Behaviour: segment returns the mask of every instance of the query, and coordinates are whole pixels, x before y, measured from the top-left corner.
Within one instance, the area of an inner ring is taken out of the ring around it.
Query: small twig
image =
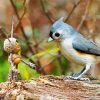
[[[40,67],[40,62],[36,62],[38,63],[36,66],[35,70],[39,73],[44,75],[45,74],[44,71],[42,67]],[[29,61],[35,64],[35,62],[30,58]],[[26,57],[28,56],[24,54],[20,54],[22,55],[26,58],[28,58],[30,57]],[[24,62],[23,61],[23,63],[24,63]]]
[[[29,49],[33,54],[34,52],[31,46],[25,33],[21,22],[20,19],[17,9],[13,1],[14,0],[10,0],[11,4],[12,4],[13,8],[18,20],[20,21],[20,28],[26,41],[26,43]]]
[[[21,16],[19,21],[17,25],[14,30],[14,32],[17,30],[20,25],[23,18],[26,13],[26,7],[25,6],[26,0],[24,0],[23,4],[24,6],[24,10],[22,16]]]
[[[11,67],[9,72],[8,79],[8,80],[12,81],[10,80],[15,80],[18,74],[18,70],[17,70],[15,65],[14,64],[12,60],[12,54],[11,52],[8,58],[9,63],[10,62]]]
[[[77,28],[77,31],[79,31],[83,24],[87,16],[90,4],[90,0],[88,0],[86,8],[81,20],[81,21]]]
[[[65,22],[67,22],[72,14],[79,4],[80,4],[81,0],[79,0],[73,7],[72,9],[65,20]]]
[[[12,16],[11,25],[12,23],[11,28],[11,38],[13,38],[14,28],[14,16]]]
[[[14,32],[17,30],[20,25],[21,22],[26,12],[26,8],[25,8],[23,13],[22,16],[21,16],[19,21],[17,25],[14,30]]]
[[[35,70],[39,73],[44,75],[45,74],[43,69],[42,68],[37,66],[33,63],[31,62],[27,62],[21,59],[21,63],[22,62],[27,65],[31,68]]]
[[[24,7],[26,3],[26,0],[24,0],[23,3]]]
[[[13,53],[10,53],[8,58],[8,62],[9,61],[11,66],[10,71],[8,76],[8,80],[11,80],[9,81],[14,80],[15,80],[18,74],[18,70],[16,68],[16,64],[15,66],[12,59]],[[13,38],[14,30],[14,16],[12,16],[11,25],[12,23],[11,28],[11,38]],[[7,39],[11,42],[9,39],[9,38]]]
[[[36,65],[30,62],[27,62],[21,59],[21,63],[22,62],[29,66],[30,68],[35,69],[36,69]]]
[[[49,20],[52,25],[53,21],[48,13],[46,12],[45,7],[43,0],[40,0],[41,5],[44,13]]]
[[[14,30],[14,16],[12,16],[11,23],[11,38],[13,38]],[[7,37],[10,43],[11,43],[10,39]]]
[[[14,65],[12,59],[12,54],[11,52],[8,59],[11,65],[11,68],[14,68]]]

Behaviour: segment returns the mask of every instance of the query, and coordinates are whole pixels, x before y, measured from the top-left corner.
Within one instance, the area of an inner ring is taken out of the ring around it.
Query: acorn
[[[16,45],[16,43],[17,43],[15,38],[7,38],[9,39],[5,39],[4,42],[4,49],[7,53],[11,53],[14,49]]]
[[[20,45],[18,44],[20,43],[16,43],[16,45],[13,51],[13,53],[16,53],[17,54],[21,49]]]
[[[21,60],[21,57],[19,55],[15,54],[12,55],[12,60],[14,64],[19,64]]]

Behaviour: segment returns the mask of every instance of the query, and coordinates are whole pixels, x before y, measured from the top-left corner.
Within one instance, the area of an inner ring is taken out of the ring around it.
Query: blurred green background
[[[20,43],[21,49],[21,58],[28,62],[30,58],[32,62],[34,62],[41,70],[42,68],[41,72],[42,74],[42,70],[44,70],[44,74],[49,75],[67,75],[73,72],[78,72],[81,68],[80,66],[70,62],[62,56],[56,43],[55,42],[49,43],[48,44],[47,39],[49,36],[50,27],[54,21],[63,16],[65,20],[65,22],[71,25],[84,35],[92,40],[97,43],[100,44],[100,27],[99,29],[100,21],[100,0],[0,0],[0,82],[3,82],[7,80],[10,65],[8,61],[8,55],[3,49],[3,42],[6,38],[10,36],[11,26],[11,19],[13,15],[14,17],[14,36],[18,41]],[[18,66],[18,70],[20,74],[21,79],[29,79],[35,77],[39,77],[41,74],[38,72],[37,71],[30,68],[26,65],[22,63],[21,62]],[[84,15],[85,17],[86,18],[82,19]]]

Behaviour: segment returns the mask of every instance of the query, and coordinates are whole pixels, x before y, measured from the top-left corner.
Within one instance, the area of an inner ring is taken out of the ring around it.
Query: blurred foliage
[[[58,45],[54,42],[50,43],[47,42],[47,39],[50,29],[52,19],[54,21],[60,17],[63,16],[65,17],[65,20],[75,5],[78,1],[79,0],[0,0],[0,82],[3,82],[7,80],[7,76],[9,71],[10,65],[8,62],[8,54],[6,54],[3,50],[3,42],[5,38],[7,38],[4,34],[6,33],[2,31],[2,27],[9,33],[11,28],[11,16],[14,15],[15,19],[14,21],[15,25],[15,30],[14,35],[17,39],[21,46],[21,53],[22,59],[23,59],[28,62],[28,61],[32,60],[35,64],[44,70],[46,74],[61,75],[66,75],[70,73],[68,72],[79,71],[80,69],[78,65],[73,65],[75,66],[74,68],[72,63],[71,63],[60,54]],[[68,17],[67,23],[71,25],[76,28],[79,26],[82,20],[82,16],[84,16],[86,10],[87,10],[86,17],[79,31],[80,32],[97,43],[100,44],[100,30],[99,26],[100,22],[100,0],[81,0],[80,2],[73,11],[69,18]],[[21,62],[18,66],[18,71],[20,72],[21,78],[22,79],[29,79],[33,77],[37,77],[41,74],[37,72],[37,71],[30,68],[26,65],[22,63]],[[87,8],[87,3],[90,2],[88,9]],[[10,34],[7,34],[8,38]]]
[[[7,57],[1,56],[0,57],[0,82],[5,81],[6,81],[8,77],[9,67],[10,65],[7,60],[4,59]]]
[[[30,68],[26,65],[22,63],[20,63],[18,67],[18,70],[22,78],[23,76],[23,79],[27,79],[28,80],[30,78],[34,77],[38,77],[39,75],[39,73],[38,73],[34,70]]]
[[[17,9],[19,9],[19,10],[23,8],[23,0],[21,4],[21,2],[16,2],[16,0],[14,0],[14,4],[15,4]]]
[[[31,57],[28,58],[30,59],[34,59],[41,56],[49,54],[53,55],[51,54],[59,51],[59,48],[56,47],[56,48],[49,49],[44,51],[31,56]]]

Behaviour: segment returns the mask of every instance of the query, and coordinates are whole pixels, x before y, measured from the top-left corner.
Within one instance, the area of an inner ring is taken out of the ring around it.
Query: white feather
[[[69,61],[79,63],[77,64],[85,65],[89,63],[93,63],[93,65],[96,61],[95,62],[95,57],[92,55],[88,54],[84,54],[80,53],[76,50],[73,48],[72,43],[72,39],[71,38],[67,39],[69,38],[65,39],[61,41],[60,42],[60,46],[62,54],[66,57]]]

